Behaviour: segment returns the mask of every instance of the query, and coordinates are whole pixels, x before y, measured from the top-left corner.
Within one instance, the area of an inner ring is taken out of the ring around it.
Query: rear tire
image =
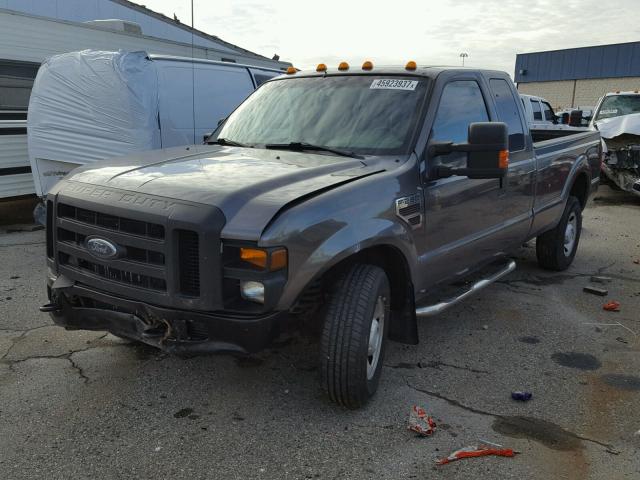
[[[562,271],[567,269],[571,264],[575,256],[578,246],[581,232],[582,222],[582,210],[580,202],[576,197],[570,196],[568,200],[564,211],[561,220],[555,228],[544,233],[537,237],[536,246],[537,259],[540,266],[545,269],[557,271]]]
[[[321,372],[323,388],[333,402],[351,408],[357,408],[365,404],[376,392],[381,373],[390,316],[390,290],[388,278],[383,270],[376,266],[359,264],[350,268],[340,279],[328,303],[321,342]]]

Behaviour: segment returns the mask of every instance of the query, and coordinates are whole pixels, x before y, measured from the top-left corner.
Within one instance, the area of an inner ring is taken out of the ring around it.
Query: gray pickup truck
[[[504,72],[453,68],[417,68],[410,63],[404,68],[341,68],[289,73],[265,83],[221,123],[204,145],[157,150],[110,160],[74,170],[52,189],[47,199],[48,304],[40,308],[66,329],[104,330],[179,354],[220,352],[249,353],[263,349],[276,335],[301,323],[316,326],[320,339],[320,368],[323,387],[334,402],[350,407],[362,406],[374,393],[379,381],[386,339],[412,344],[418,343],[417,317],[434,315],[514,269],[508,254],[535,237],[539,263],[544,269],[565,270],[574,259],[581,231],[581,213],[591,193],[597,188],[602,151],[598,132],[530,132],[514,84]]]

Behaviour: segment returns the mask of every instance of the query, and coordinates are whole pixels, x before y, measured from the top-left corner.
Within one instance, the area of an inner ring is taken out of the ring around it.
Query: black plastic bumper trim
[[[114,296],[76,284],[70,287],[58,289],[51,288],[51,302],[60,308],[49,312],[55,324],[70,329],[103,330],[157,347],[169,353],[180,355],[190,355],[225,352],[245,354],[258,352],[266,347],[278,331],[277,326],[285,315],[282,311],[258,317],[227,316],[220,314],[163,308]],[[72,306],[68,299],[73,296],[92,299],[113,309]],[[192,336],[192,331],[197,331],[198,335]]]

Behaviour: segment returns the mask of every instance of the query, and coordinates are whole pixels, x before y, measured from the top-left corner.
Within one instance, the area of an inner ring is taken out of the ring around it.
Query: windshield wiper
[[[215,140],[211,141],[207,141],[207,144],[211,145],[212,144],[217,144],[225,146],[247,147],[251,148],[250,146],[245,144],[224,138],[218,138]]]
[[[363,157],[352,152],[311,144],[304,142],[292,142],[279,144],[274,143],[265,145],[265,148],[270,149],[278,149],[298,151],[308,150],[311,151],[325,151],[337,155],[359,159],[362,159]]]

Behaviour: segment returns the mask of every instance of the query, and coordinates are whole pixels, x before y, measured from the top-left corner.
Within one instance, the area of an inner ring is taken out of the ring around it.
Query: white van
[[[211,132],[239,104],[264,81],[282,73],[278,70],[231,63],[188,58],[153,55],[143,52],[110,52],[86,50],[53,56],[42,64],[35,80],[29,103],[28,126],[29,157],[38,196],[44,196],[61,177],[77,166],[134,152],[200,143],[204,135]]]

